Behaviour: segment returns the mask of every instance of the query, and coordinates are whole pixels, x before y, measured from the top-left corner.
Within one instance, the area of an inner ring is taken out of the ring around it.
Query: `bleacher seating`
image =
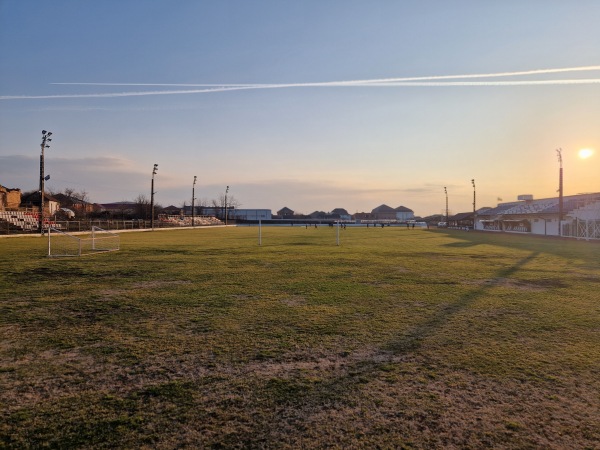
[[[573,217],[582,220],[600,220],[600,201],[596,201],[598,202],[589,203],[574,210],[569,215]]]
[[[159,215],[159,219],[161,223],[167,224],[175,226],[184,226],[188,227],[193,225],[191,216],[167,215]],[[201,226],[222,225],[223,223],[221,220],[213,216],[195,216],[194,219],[194,226]]]
[[[24,231],[34,231],[39,229],[39,213],[18,211],[0,211],[0,219]],[[51,226],[56,228],[60,228],[60,224],[57,224],[53,221],[46,219],[45,218],[43,227],[46,229]]]
[[[553,200],[535,201],[524,203],[520,203],[511,207],[503,212],[503,214],[531,214],[540,213],[559,204],[556,199],[551,199]]]

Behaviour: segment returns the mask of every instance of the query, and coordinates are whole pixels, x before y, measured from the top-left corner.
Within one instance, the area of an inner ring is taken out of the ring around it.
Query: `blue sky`
[[[404,205],[423,216],[444,211],[446,185],[451,213],[472,210],[472,178],[477,182],[477,206],[494,206],[499,198],[512,202],[520,193],[542,198],[556,195],[559,168],[555,148],[563,148],[566,194],[600,191],[600,104],[599,1],[485,1],[249,1],[136,0],[70,1],[0,0],[0,185],[34,190],[38,184],[41,129],[55,133],[45,156],[50,189],[85,190],[93,202],[132,200],[140,194],[149,196],[152,167],[157,162],[156,201],[163,205],[190,203],[193,177],[197,175],[196,198],[209,200],[223,194],[226,186],[243,207],[279,209],[284,206],[303,213],[342,207],[351,212],[368,211],[383,203],[393,207]],[[341,83],[358,80],[505,73],[596,66],[590,70],[488,77],[426,80],[419,84]],[[164,91],[199,91],[227,85],[244,85],[244,89],[168,94]],[[587,159],[578,158],[581,147],[597,150]],[[592,80],[559,84],[556,80]]]

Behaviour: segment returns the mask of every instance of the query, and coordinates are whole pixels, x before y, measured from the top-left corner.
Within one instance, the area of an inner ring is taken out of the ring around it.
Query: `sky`
[[[51,146],[45,150],[45,174],[51,174],[46,186],[55,192],[69,188],[87,193],[89,200],[100,204],[149,197],[153,166],[159,164],[155,180],[155,202],[164,206],[190,204],[194,189],[197,204],[223,196],[227,186],[241,208],[264,208],[276,211],[285,206],[303,214],[343,207],[351,213],[368,212],[380,205],[409,207],[419,216],[445,213],[446,187],[450,214],[473,210],[474,178],[477,208],[515,200],[521,193],[540,198],[557,197],[559,166],[556,149],[561,148],[565,195],[600,191],[600,27],[600,1],[506,0],[500,2],[429,0],[309,0],[298,2],[271,0],[177,0],[0,0],[0,185],[25,191],[38,188],[42,129],[53,132]],[[580,149],[590,149],[585,159],[579,156]]]

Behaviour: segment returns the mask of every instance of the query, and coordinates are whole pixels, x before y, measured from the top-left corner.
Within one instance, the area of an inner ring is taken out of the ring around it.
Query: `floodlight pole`
[[[558,235],[562,237],[562,230],[563,208],[563,169],[562,154],[562,150],[563,149],[559,148],[556,150],[557,154],[559,163],[559,198],[558,229]]]
[[[225,198],[225,207],[224,211],[225,217],[225,224],[227,227],[227,220],[228,216],[227,209],[227,195],[229,190],[229,186],[226,187]]]
[[[44,161],[44,154],[45,148],[51,147],[46,143],[51,141],[50,137],[52,134],[52,132],[47,132],[46,130],[42,130],[42,141],[41,145],[40,166],[40,178],[39,182],[40,200],[39,226],[40,232],[43,236],[44,230],[43,226],[44,222],[44,208],[45,204],[44,199],[45,184]]]
[[[476,189],[475,180],[473,179],[470,181],[472,182],[473,190],[473,228],[475,231],[476,225]]]
[[[446,202],[446,225],[448,228],[448,198],[447,187],[444,187],[445,196]]]
[[[194,211],[195,205],[195,185],[197,180],[197,176],[194,176],[193,182],[192,199],[192,224],[193,228],[195,225],[195,209]]]
[[[152,170],[151,191],[151,229],[154,230],[154,193],[155,195],[154,186],[154,176],[156,175],[157,171],[158,164],[154,164],[153,171]]]

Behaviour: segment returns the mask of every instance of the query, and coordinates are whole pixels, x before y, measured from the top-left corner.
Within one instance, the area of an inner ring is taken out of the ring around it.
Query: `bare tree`
[[[76,211],[79,216],[86,217],[92,210],[92,206],[89,201],[89,194],[84,190],[78,191],[68,186],[61,191],[57,190],[48,190],[48,193],[52,196],[59,196],[61,207]]]
[[[242,204],[232,195],[220,194],[218,198],[211,200],[211,204],[215,210],[220,210],[219,216],[224,219],[225,216],[225,207],[228,211],[239,208]],[[224,203],[227,202],[227,204]]]
[[[137,218],[146,220],[150,217],[151,213],[150,209],[151,203],[149,199],[143,194],[139,194],[134,200],[135,208],[135,215]],[[155,207],[156,209],[156,204]]]

